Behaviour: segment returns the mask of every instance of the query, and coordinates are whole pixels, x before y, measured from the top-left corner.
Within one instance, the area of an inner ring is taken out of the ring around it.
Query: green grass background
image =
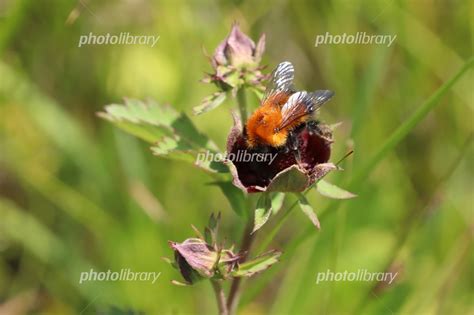
[[[223,212],[223,235],[230,241],[239,240],[243,225],[217,187],[206,185],[212,178],[190,165],[153,157],[148,145],[126,134],[95,115],[105,104],[121,102],[122,96],[144,99],[149,97],[188,113],[216,88],[198,82],[211,68],[202,50],[212,51],[228,32],[233,21],[238,21],[244,31],[256,40],[263,31],[268,37],[263,63],[271,68],[286,59],[295,64],[297,86],[306,89],[333,89],[337,95],[320,113],[327,123],[343,122],[335,134],[333,162],[353,147],[355,154],[343,164],[345,171],[328,175],[327,179],[358,194],[356,199],[333,202],[312,191],[307,196],[320,217],[322,228],[318,233],[298,210],[272,217],[256,238],[258,248],[281,219],[285,220],[269,247],[283,250],[282,262],[245,283],[240,314],[468,314],[473,312],[472,237],[473,211],[472,182],[473,67],[444,92],[439,88],[457,73],[472,56],[473,34],[472,4],[467,1],[346,1],[340,0],[326,1],[44,1],[9,0],[0,2],[0,307],[33,305],[32,314],[86,314],[107,310],[109,306],[143,311],[150,314],[208,314],[217,312],[212,289],[206,281],[187,288],[172,286],[170,281],[181,277],[160,258],[173,255],[166,241],[181,241],[192,235],[190,223],[202,228],[211,212]],[[366,269],[377,273],[387,268],[401,272],[394,286],[373,290],[373,283],[357,282],[315,283],[317,272]],[[79,274],[92,268],[99,270],[129,268],[133,270],[163,272],[156,284],[133,282],[100,282],[79,284]],[[79,36],[87,34],[125,33],[161,36],[156,46],[78,46]],[[223,148],[231,123],[230,109],[236,106],[232,99],[217,109],[192,120]],[[314,45],[316,34],[362,33],[398,35],[392,47],[372,45]],[[411,123],[405,124],[416,111],[422,113]],[[249,96],[250,105],[258,106],[258,100]]]

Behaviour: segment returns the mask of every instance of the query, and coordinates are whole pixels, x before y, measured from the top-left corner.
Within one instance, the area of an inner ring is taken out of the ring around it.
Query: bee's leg
[[[320,127],[320,122],[318,121],[311,120],[306,123],[307,128],[310,134],[316,134],[322,136],[323,136],[323,132]]]
[[[285,149],[288,151],[286,152],[292,151],[296,160],[299,165],[301,161],[301,156],[299,150],[298,151],[299,143],[299,142],[297,134],[293,132],[289,132],[291,133],[288,135],[287,145]]]

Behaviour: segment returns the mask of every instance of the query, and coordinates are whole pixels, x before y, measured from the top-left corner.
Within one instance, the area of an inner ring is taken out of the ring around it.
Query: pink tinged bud
[[[213,68],[216,68],[221,65],[231,65],[235,67],[240,67],[246,65],[255,65],[259,63],[263,54],[265,47],[265,35],[261,36],[256,47],[253,40],[241,31],[239,25],[235,23],[232,27],[231,31],[227,38],[220,43],[216,49],[212,61]]]
[[[211,278],[214,274],[214,268],[218,260],[218,256],[216,252],[206,244],[206,242],[197,238],[190,238],[181,243],[169,242],[170,247],[175,251],[175,256],[181,272],[184,278],[190,282],[187,275],[192,273],[188,266],[199,273],[202,277]]]
[[[244,64],[248,64],[254,61],[253,57],[255,49],[255,44],[248,36],[241,32],[239,26],[235,23],[228,38],[227,44],[225,52],[227,57],[230,61],[232,65],[237,66]]]

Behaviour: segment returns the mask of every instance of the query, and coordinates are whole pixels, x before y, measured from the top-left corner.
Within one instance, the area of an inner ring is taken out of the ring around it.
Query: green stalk
[[[252,233],[253,227],[253,217],[252,213],[247,215],[247,220],[246,225],[244,229],[241,243],[240,250],[243,254],[243,256],[240,261],[240,263],[245,262],[248,257],[253,241],[255,237],[255,233]],[[227,300],[226,306],[230,315],[235,314],[240,300],[242,280],[243,279],[239,277],[233,279],[231,286],[229,294]],[[247,119],[247,106],[245,90],[244,88],[239,88],[237,92],[237,101],[240,113],[242,124],[242,126],[245,126]],[[252,204],[252,200],[247,196],[247,204],[250,209],[254,209]]]
[[[218,306],[219,314],[220,315],[227,315],[229,314],[226,303],[226,299],[224,291],[220,283],[216,280],[211,280],[211,283],[215,293]]]
[[[247,105],[245,89],[243,88],[239,88],[237,92],[237,101],[241,118],[242,124],[242,126],[246,126],[244,125],[246,124],[248,115],[247,114]]]
[[[243,257],[238,261],[241,263],[245,262],[249,256],[249,255],[256,233],[252,233],[253,229],[254,221],[253,209],[255,209],[255,205],[256,201],[249,195],[247,195],[247,208],[252,210],[247,215],[247,220],[246,224],[244,228],[239,252],[243,253]],[[229,293],[227,301],[227,306],[230,315],[234,315],[236,312],[240,302],[242,282],[245,280],[240,277],[233,279]]]

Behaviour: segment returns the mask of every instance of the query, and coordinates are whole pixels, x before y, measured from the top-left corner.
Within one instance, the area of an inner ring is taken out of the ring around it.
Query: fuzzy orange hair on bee
[[[313,119],[314,113],[335,94],[331,91],[327,90],[318,90],[313,92],[301,91],[296,91],[293,85],[294,73],[294,66],[289,62],[286,61],[279,64],[273,72],[264,97],[261,104],[249,118],[246,124],[247,145],[251,148],[262,146],[268,146],[276,148],[285,146],[292,131],[303,124]]]

